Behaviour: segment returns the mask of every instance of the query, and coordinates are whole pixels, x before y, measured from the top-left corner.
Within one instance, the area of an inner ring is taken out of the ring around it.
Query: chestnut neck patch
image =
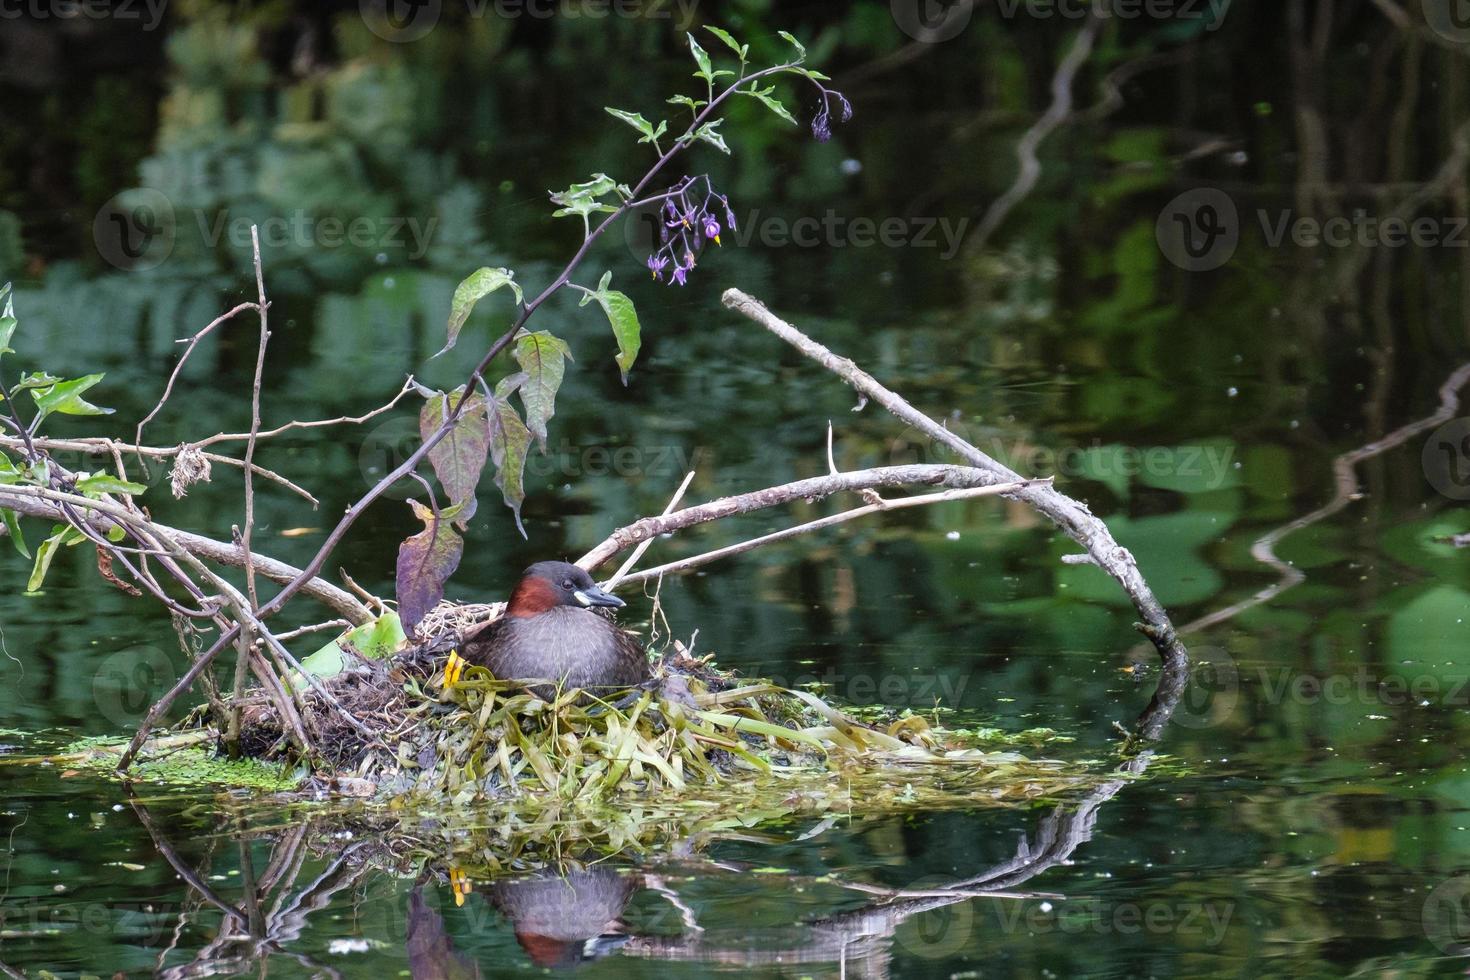
[[[520,581],[511,595],[507,609],[507,616],[526,617],[543,613],[561,604],[559,593],[553,584],[540,577],[527,577]]]

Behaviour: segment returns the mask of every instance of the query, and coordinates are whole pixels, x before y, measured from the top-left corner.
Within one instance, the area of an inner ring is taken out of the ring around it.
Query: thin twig
[[[261,253],[257,226],[251,225],[251,234],[255,274],[258,292],[257,307],[259,319],[259,342],[252,387],[251,408],[251,425],[244,456],[244,476],[245,516],[241,542],[244,554],[247,592],[252,612],[259,610],[259,604],[254,566],[251,557],[254,522],[254,495],[252,465],[261,424],[260,401],[265,359],[270,334],[268,326],[268,305],[263,277]]]
[[[636,564],[651,545],[654,539],[650,538],[641,542],[618,570],[602,587],[610,591],[615,590],[619,584]],[[695,476],[695,471],[691,470],[686,475],[682,482],[661,513],[661,516],[666,516],[672,512],[682,499]]]
[[[291,421],[269,430],[257,432],[254,437],[259,441],[272,438],[294,430],[330,427],[340,425],[361,425],[391,410],[405,397],[416,390],[416,380],[410,376],[396,395],[388,402],[360,416],[344,416],[328,419],[304,421]],[[229,441],[248,441],[251,437],[251,433],[218,433],[190,445],[201,448]]]
[[[627,575],[621,584],[631,584],[666,575],[681,573],[717,560],[752,550],[779,541],[810,533],[873,514],[914,507],[1013,493],[1032,486],[1050,484],[1052,480],[1046,479],[964,489],[947,490],[938,493],[886,500],[879,504],[869,504],[714,550]]]
[[[255,303],[246,302],[240,304],[215,319],[187,340],[187,347],[168,378],[164,391],[156,405],[139,423],[135,432],[135,443],[141,444],[143,429],[161,410],[171,395],[177,378],[199,342],[219,327],[244,311],[257,307]]]
[[[1032,484],[1017,477],[1004,481],[979,468],[943,464],[914,464],[862,470],[816,477],[728,497],[686,508],[661,516],[644,518],[616,531],[575,563],[588,570],[595,569],[623,549],[653,538],[700,524],[796,501],[821,499],[835,494],[873,489],[912,486],[941,486],[951,489],[1003,487],[997,493],[1018,493]]]

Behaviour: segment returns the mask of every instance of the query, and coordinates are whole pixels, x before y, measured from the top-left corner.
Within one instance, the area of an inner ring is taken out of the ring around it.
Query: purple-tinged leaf
[[[400,545],[396,566],[396,590],[399,617],[406,631],[412,634],[424,616],[442,600],[446,582],[458,567],[463,553],[463,540],[451,525],[460,510],[456,507],[444,508],[438,514],[410,499],[408,503],[414,513],[426,525],[423,530],[409,537]]]
[[[429,451],[428,459],[448,498],[450,506],[462,507],[456,522],[463,529],[476,510],[475,491],[486,464],[489,446],[486,403],[482,395],[476,393],[471,396],[446,436]],[[460,387],[450,394],[435,392],[427,400],[420,414],[420,433],[425,442],[443,424],[451,408],[463,396],[464,388]]]

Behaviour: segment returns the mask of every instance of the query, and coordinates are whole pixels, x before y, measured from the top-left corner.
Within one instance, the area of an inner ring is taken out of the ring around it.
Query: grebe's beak
[[[578,602],[585,607],[605,607],[620,608],[626,605],[623,600],[594,585],[584,589],[577,590],[574,595]]]

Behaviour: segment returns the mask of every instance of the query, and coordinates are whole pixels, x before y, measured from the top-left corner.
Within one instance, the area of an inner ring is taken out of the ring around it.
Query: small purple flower
[[[848,122],[852,118],[853,112],[851,104],[849,100],[839,92],[835,92],[831,93],[839,100],[841,110],[839,119],[843,122]]]
[[[722,202],[724,206],[726,225],[730,230],[734,231],[738,230],[735,216],[729,205],[728,200],[722,198]]]
[[[669,265],[669,259],[657,253],[649,256],[646,264],[650,269],[652,274],[652,278],[656,281],[660,280],[662,272]]]
[[[721,231],[721,226],[714,216],[709,214],[705,214],[703,220],[703,232],[706,238],[712,239],[717,245],[721,245],[720,235]]]
[[[686,285],[687,277],[687,269],[682,266],[675,266],[672,275],[671,284],[676,283],[681,287]]]
[[[829,111],[824,107],[820,113],[813,119],[811,127],[814,138],[819,142],[827,142],[832,137]]]

